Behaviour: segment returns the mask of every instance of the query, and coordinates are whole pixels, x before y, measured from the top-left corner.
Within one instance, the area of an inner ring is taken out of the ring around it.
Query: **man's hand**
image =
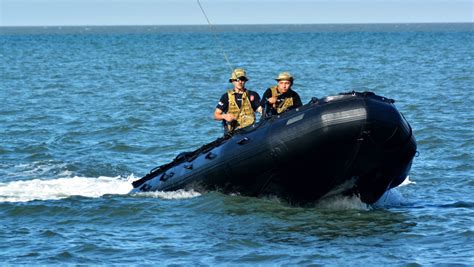
[[[225,121],[230,122],[236,119],[232,114],[224,114],[223,113],[222,118],[224,118]]]
[[[271,97],[266,100],[271,104],[275,104],[277,101],[277,97],[275,96],[273,97]]]

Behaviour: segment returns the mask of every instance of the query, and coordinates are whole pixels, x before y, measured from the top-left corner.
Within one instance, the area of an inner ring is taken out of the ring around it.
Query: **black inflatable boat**
[[[282,198],[293,204],[302,205],[311,203],[325,196],[335,194],[357,194],[363,202],[370,204],[375,202],[388,190],[401,184],[407,176],[417,147],[410,125],[394,105],[394,101],[370,92],[350,92],[318,99],[314,98],[303,106],[280,115],[263,118],[255,125],[237,131],[232,135],[224,136],[191,152],[185,152],[178,155],[172,162],[155,168],[142,178],[133,182],[133,192],[154,191],[171,191],[181,189],[193,189],[200,192],[215,190],[226,193],[235,193],[247,196],[261,196],[270,195]]]

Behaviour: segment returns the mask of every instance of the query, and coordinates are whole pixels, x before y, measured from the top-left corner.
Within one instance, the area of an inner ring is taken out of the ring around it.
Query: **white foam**
[[[380,199],[375,202],[372,206],[375,208],[384,208],[401,206],[409,203],[400,192],[398,189],[401,187],[407,186],[411,184],[416,184],[416,182],[412,181],[411,181],[409,176],[406,177],[406,178],[400,185],[385,192]]]
[[[339,210],[369,210],[371,209],[370,205],[366,204],[367,203],[362,202],[360,198],[356,196],[333,195],[329,197],[321,199],[316,204],[316,208],[322,209]]]
[[[415,181],[411,181],[410,178],[410,176],[407,176],[405,179],[398,187],[406,186],[412,184],[416,184],[416,182]]]
[[[72,196],[80,196],[97,198],[107,194],[128,194],[132,188],[130,180],[134,177],[129,177],[126,179],[118,177],[100,177],[96,178],[84,177],[76,177],[70,178],[62,178],[47,180],[38,179],[21,181],[15,181],[7,183],[0,183],[0,202],[24,202],[36,200],[54,200],[66,198]]]
[[[193,190],[187,190],[179,189],[181,190],[173,191],[169,191],[165,192],[163,191],[145,192],[135,193],[136,196],[140,196],[156,198],[167,199],[184,199],[197,197],[202,195],[201,194]]]
[[[369,205],[361,201],[359,197],[355,196],[344,196],[340,194],[341,190],[339,189],[347,189],[347,186],[343,186],[334,190],[327,194],[321,200],[316,203],[316,207],[320,208],[336,210],[371,210],[374,208],[383,208],[398,207],[409,203],[403,196],[399,191],[398,188],[412,184],[416,184],[416,182],[410,180],[408,175],[405,180],[397,187],[389,190],[384,193],[380,199],[373,204]]]
[[[394,188],[385,192],[380,199],[375,202],[375,203],[371,205],[375,208],[386,208],[400,206],[407,202],[406,200],[400,192],[395,188]]]

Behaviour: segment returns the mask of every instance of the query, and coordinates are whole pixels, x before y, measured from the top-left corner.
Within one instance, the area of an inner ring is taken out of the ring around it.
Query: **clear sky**
[[[430,22],[474,22],[474,0],[285,0],[199,0],[212,24],[268,24],[337,23],[407,23]],[[207,23],[196,0],[0,0],[0,26],[26,26],[111,25],[196,25]]]

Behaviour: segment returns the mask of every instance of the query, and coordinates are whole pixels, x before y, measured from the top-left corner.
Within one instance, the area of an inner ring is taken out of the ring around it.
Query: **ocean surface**
[[[203,26],[71,27],[0,28],[0,263],[16,265],[129,265],[288,265],[292,266],[323,265],[410,265],[474,265],[474,24],[293,25]],[[145,175],[150,169],[170,161],[180,152],[193,150],[222,136],[222,128],[212,117],[217,101],[229,86],[228,80],[232,66],[246,68],[250,80],[246,86],[262,94],[280,71],[289,71],[295,75],[294,88],[306,104],[313,97],[322,97],[350,91],[371,91],[391,99],[411,124],[418,143],[418,155],[414,160],[410,175],[402,185],[386,193],[375,205],[369,206],[354,198],[335,196],[305,208],[287,205],[283,200],[187,191],[130,194],[131,182]]]

